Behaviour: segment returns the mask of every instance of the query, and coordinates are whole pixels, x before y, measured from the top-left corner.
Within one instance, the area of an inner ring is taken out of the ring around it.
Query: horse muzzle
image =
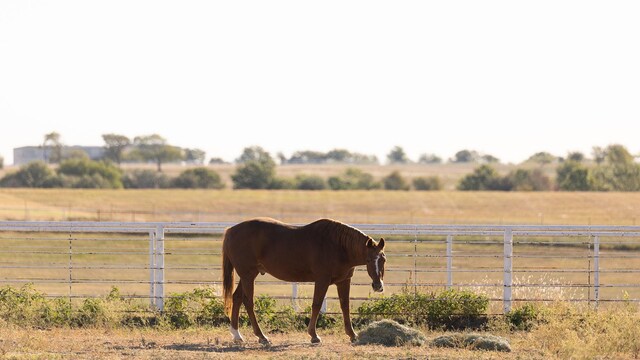
[[[373,284],[372,282],[372,287],[375,292],[383,292],[384,290],[384,285],[382,280],[378,283],[374,282]]]

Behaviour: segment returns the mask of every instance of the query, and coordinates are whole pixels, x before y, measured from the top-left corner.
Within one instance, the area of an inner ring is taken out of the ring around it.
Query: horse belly
[[[301,268],[290,268],[279,266],[270,266],[267,264],[261,264],[263,268],[268,273],[278,279],[283,281],[292,282],[309,282],[314,281],[314,277],[310,270],[306,270]]]

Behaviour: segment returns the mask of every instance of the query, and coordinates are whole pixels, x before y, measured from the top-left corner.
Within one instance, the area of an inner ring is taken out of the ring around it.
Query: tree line
[[[456,185],[456,190],[467,191],[640,191],[640,167],[626,148],[620,145],[611,145],[598,151],[599,156],[590,163],[581,153],[571,153],[564,159],[551,159],[543,153],[534,154],[529,160],[540,164],[539,168],[518,168],[505,175],[500,175],[491,162],[480,163],[471,173],[462,177]],[[161,171],[137,169],[125,172],[111,160],[91,160],[85,155],[77,154],[61,161],[55,170],[42,161],[32,162],[0,179],[0,187],[84,188],[196,188],[219,189],[228,187],[216,171],[203,166],[187,169],[174,178],[169,177]],[[382,189],[389,190],[443,190],[443,180],[437,176],[407,178],[396,170],[379,179],[357,167],[349,167],[340,174],[326,178],[313,174],[299,174],[292,178],[279,177],[276,173],[276,160],[260,146],[246,147],[238,159],[235,172],[231,175],[232,189],[366,190]],[[557,160],[554,180],[545,174],[544,167]]]

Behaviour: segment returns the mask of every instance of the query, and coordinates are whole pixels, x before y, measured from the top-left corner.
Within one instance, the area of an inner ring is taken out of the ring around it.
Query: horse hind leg
[[[257,275],[257,270],[256,273],[251,277],[251,281],[242,281],[243,295],[243,301],[248,315],[251,322],[254,333],[259,339],[259,342],[263,344],[270,344],[269,340],[263,333],[258,323],[254,310],[254,282]]]
[[[243,295],[242,280],[240,280],[236,289],[233,295],[231,319],[230,331],[233,337],[233,342],[245,342],[239,331],[239,313],[240,307],[243,301]]]

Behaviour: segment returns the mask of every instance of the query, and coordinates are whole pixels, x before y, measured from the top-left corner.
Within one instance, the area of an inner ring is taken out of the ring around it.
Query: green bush
[[[71,187],[78,188],[123,188],[121,177],[122,177],[121,170],[111,163],[104,161],[93,161],[86,158],[71,158],[61,162],[57,171],[59,175],[63,175],[71,179],[72,182]]]
[[[539,323],[544,322],[544,318],[542,313],[541,308],[533,304],[526,304],[518,308],[513,309],[504,316],[511,329],[520,330],[530,330]]]
[[[327,181],[330,189],[335,190],[367,190],[378,189],[382,186],[380,183],[375,181],[373,175],[366,173],[359,169],[355,168],[347,168],[344,173],[339,176],[331,176]]]
[[[22,166],[18,171],[5,175],[0,181],[0,186],[5,187],[26,187],[31,188],[52,187],[56,184],[55,175],[51,169],[42,161],[34,161]]]
[[[512,189],[512,186],[508,180],[508,178],[501,177],[495,169],[488,165],[482,165],[473,170],[472,174],[467,175],[461,179],[458,185],[458,190],[469,191],[484,191],[489,190],[494,191],[499,190],[504,191],[508,191]]]
[[[417,177],[412,180],[412,183],[415,190],[424,191],[429,191],[442,190],[443,186],[441,179],[437,176],[431,176],[429,177]]]
[[[195,325],[219,325],[227,321],[222,300],[215,293],[213,288],[208,287],[206,288],[197,288],[190,292],[176,294],[178,293],[171,294],[165,302],[163,318],[169,325],[175,328],[185,328]]]
[[[327,184],[325,180],[321,177],[317,175],[310,175],[300,174],[295,177],[296,188],[300,190],[323,190],[327,188]]]
[[[148,169],[146,170],[134,170],[124,175],[122,180],[124,188],[143,189],[150,189],[169,188],[169,179],[164,173]]]
[[[199,188],[206,189],[221,189],[225,187],[218,173],[212,170],[202,167],[190,169],[184,171],[176,178],[172,181],[172,187],[191,189]]]
[[[426,325],[432,328],[456,329],[465,328],[478,328],[483,326],[487,323],[486,312],[489,300],[485,295],[481,295],[465,290],[447,290],[440,293],[428,293],[412,292],[405,290],[387,297],[366,301],[357,309],[358,315],[357,323],[362,324],[384,317],[389,317],[398,322],[419,325]]]
[[[385,190],[402,190],[406,191],[409,190],[409,185],[405,179],[400,173],[399,171],[394,171],[387,176],[383,178],[383,185]]]

